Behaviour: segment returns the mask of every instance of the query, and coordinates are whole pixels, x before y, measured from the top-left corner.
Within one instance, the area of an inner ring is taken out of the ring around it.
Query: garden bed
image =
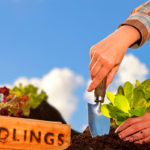
[[[92,138],[89,129],[89,127],[87,127],[83,133],[79,135],[73,137],[73,138],[70,145],[66,150],[150,150],[150,144],[141,144],[143,145],[131,143],[129,142],[125,142],[118,137],[118,135],[114,133],[115,129],[113,128],[111,128],[110,133],[107,135],[101,136],[97,136],[94,138]]]

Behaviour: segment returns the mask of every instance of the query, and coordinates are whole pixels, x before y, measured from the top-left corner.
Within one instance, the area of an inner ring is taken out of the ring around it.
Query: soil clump
[[[150,150],[150,144],[141,144],[143,145],[131,143],[127,141],[128,142],[125,142],[119,138],[118,134],[116,134],[114,133],[115,129],[111,128],[110,133],[107,135],[101,136],[97,136],[93,138],[91,136],[90,131],[88,126],[83,133],[79,135],[73,137],[73,138],[70,145],[66,150]]]

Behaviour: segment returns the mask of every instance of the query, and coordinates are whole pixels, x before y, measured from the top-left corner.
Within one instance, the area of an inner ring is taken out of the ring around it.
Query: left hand
[[[150,142],[150,113],[145,113],[143,116],[139,117],[135,117],[127,119],[124,123],[123,123],[116,129],[115,133],[120,132],[118,135],[119,135],[119,137],[125,141],[127,141],[141,144],[148,143]]]

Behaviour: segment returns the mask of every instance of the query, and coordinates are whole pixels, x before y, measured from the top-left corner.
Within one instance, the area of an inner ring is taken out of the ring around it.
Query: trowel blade
[[[101,136],[109,133],[110,127],[110,118],[106,117],[100,112],[98,112],[99,104],[92,104],[88,103],[88,121],[89,127],[92,137],[94,137],[98,135]]]

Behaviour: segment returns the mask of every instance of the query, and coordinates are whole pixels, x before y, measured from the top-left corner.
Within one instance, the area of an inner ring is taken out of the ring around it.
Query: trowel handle
[[[100,97],[105,97],[106,89],[106,76],[102,81],[96,88],[94,93],[95,97],[102,96]]]

